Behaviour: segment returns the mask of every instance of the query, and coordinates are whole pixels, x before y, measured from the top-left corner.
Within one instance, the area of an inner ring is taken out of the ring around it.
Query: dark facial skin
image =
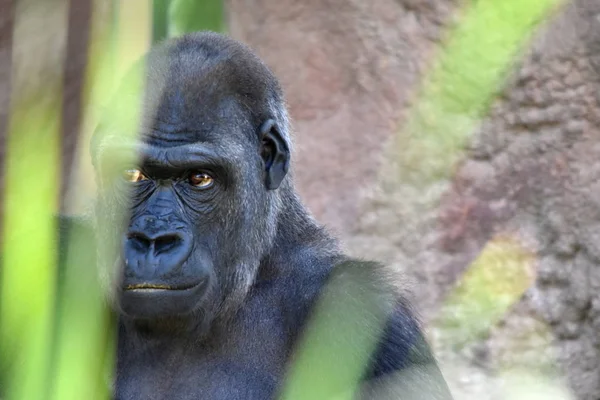
[[[206,295],[214,279],[214,264],[207,248],[216,241],[214,230],[207,229],[211,227],[210,215],[215,212],[215,200],[222,196],[227,177],[223,170],[223,164],[211,158],[205,148],[192,145],[183,145],[162,151],[154,146],[145,146],[141,158],[142,162],[135,168],[124,171],[124,179],[132,186],[134,204],[129,227],[123,239],[124,271],[119,300],[122,311],[131,317],[153,318],[190,313],[195,310]],[[192,215],[197,224],[190,223]]]

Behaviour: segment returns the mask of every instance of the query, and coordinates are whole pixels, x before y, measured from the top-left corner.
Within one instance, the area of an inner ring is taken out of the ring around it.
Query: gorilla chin
[[[120,309],[123,314],[134,319],[157,319],[175,316],[184,316],[190,314],[199,308],[199,306],[205,298],[210,284],[210,280],[208,276],[206,279],[186,284],[170,285],[145,283],[141,284],[128,284],[123,286],[118,299]]]

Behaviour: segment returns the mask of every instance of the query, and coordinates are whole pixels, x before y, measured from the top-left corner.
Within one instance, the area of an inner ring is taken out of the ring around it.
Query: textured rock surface
[[[264,0],[252,1],[229,0],[229,30],[232,35],[252,45],[274,70],[284,85],[297,132],[297,154],[295,162],[302,168],[296,179],[305,198],[309,198],[312,211],[332,228],[345,233],[353,224],[364,189],[374,186],[381,159],[381,151],[397,126],[399,118],[440,35],[442,26],[453,14],[454,0],[424,1],[379,0],[375,2],[336,0],[299,2],[288,0],[273,2]]]

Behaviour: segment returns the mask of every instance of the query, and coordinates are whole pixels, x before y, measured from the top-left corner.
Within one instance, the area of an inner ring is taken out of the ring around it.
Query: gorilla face
[[[204,305],[210,308],[223,300],[222,296],[246,291],[274,228],[270,223],[270,200],[264,172],[274,166],[273,157],[279,153],[271,142],[278,139],[272,123],[268,121],[263,127],[261,143],[235,143],[243,135],[191,135],[191,142],[170,147],[161,132],[155,136],[143,135],[144,142],[134,147],[138,164],[131,166],[120,163],[114,155],[127,152],[127,145],[104,145],[99,164],[105,178],[104,204],[123,203],[118,206],[127,208],[128,223],[120,234],[120,250],[118,260],[117,298],[119,307],[124,314],[138,318],[155,318],[187,314]],[[234,129],[226,124],[222,130]]]
[[[140,164],[130,167],[122,167],[116,172],[121,186],[129,186],[121,189],[130,193],[129,225],[121,235],[121,267],[123,271],[119,284],[119,305],[126,315],[149,318],[189,313],[198,307],[212,286],[216,284],[215,264],[221,264],[211,249],[219,243],[219,235],[225,226],[226,213],[222,206],[230,201],[233,194],[230,164],[210,150],[210,146],[206,144],[200,146],[191,144],[168,148],[157,146],[144,146],[139,151]]]
[[[131,318],[156,319],[200,313],[208,317],[241,301],[251,286],[258,267],[275,234],[277,210],[276,190],[287,173],[289,158],[288,145],[274,119],[265,93],[247,93],[262,86],[255,81],[262,75],[253,75],[251,83],[241,79],[245,53],[232,57],[218,57],[218,62],[209,63],[215,56],[214,51],[185,47],[164,52],[150,61],[141,131],[136,141],[128,142],[113,128],[96,141],[93,151],[100,189],[96,213],[100,241],[104,243],[103,255],[114,254],[103,264],[114,267],[111,283],[114,303],[124,315]],[[106,250],[112,245],[115,251]]]

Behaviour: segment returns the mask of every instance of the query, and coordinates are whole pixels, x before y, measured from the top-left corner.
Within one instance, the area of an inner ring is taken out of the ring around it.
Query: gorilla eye
[[[205,189],[211,187],[214,181],[214,180],[211,176],[206,173],[202,172],[194,172],[190,174],[189,179],[189,183],[194,186],[200,188]]]
[[[138,182],[149,179],[139,170],[137,169],[128,169],[124,171],[123,172],[123,178],[128,181],[131,182]]]

